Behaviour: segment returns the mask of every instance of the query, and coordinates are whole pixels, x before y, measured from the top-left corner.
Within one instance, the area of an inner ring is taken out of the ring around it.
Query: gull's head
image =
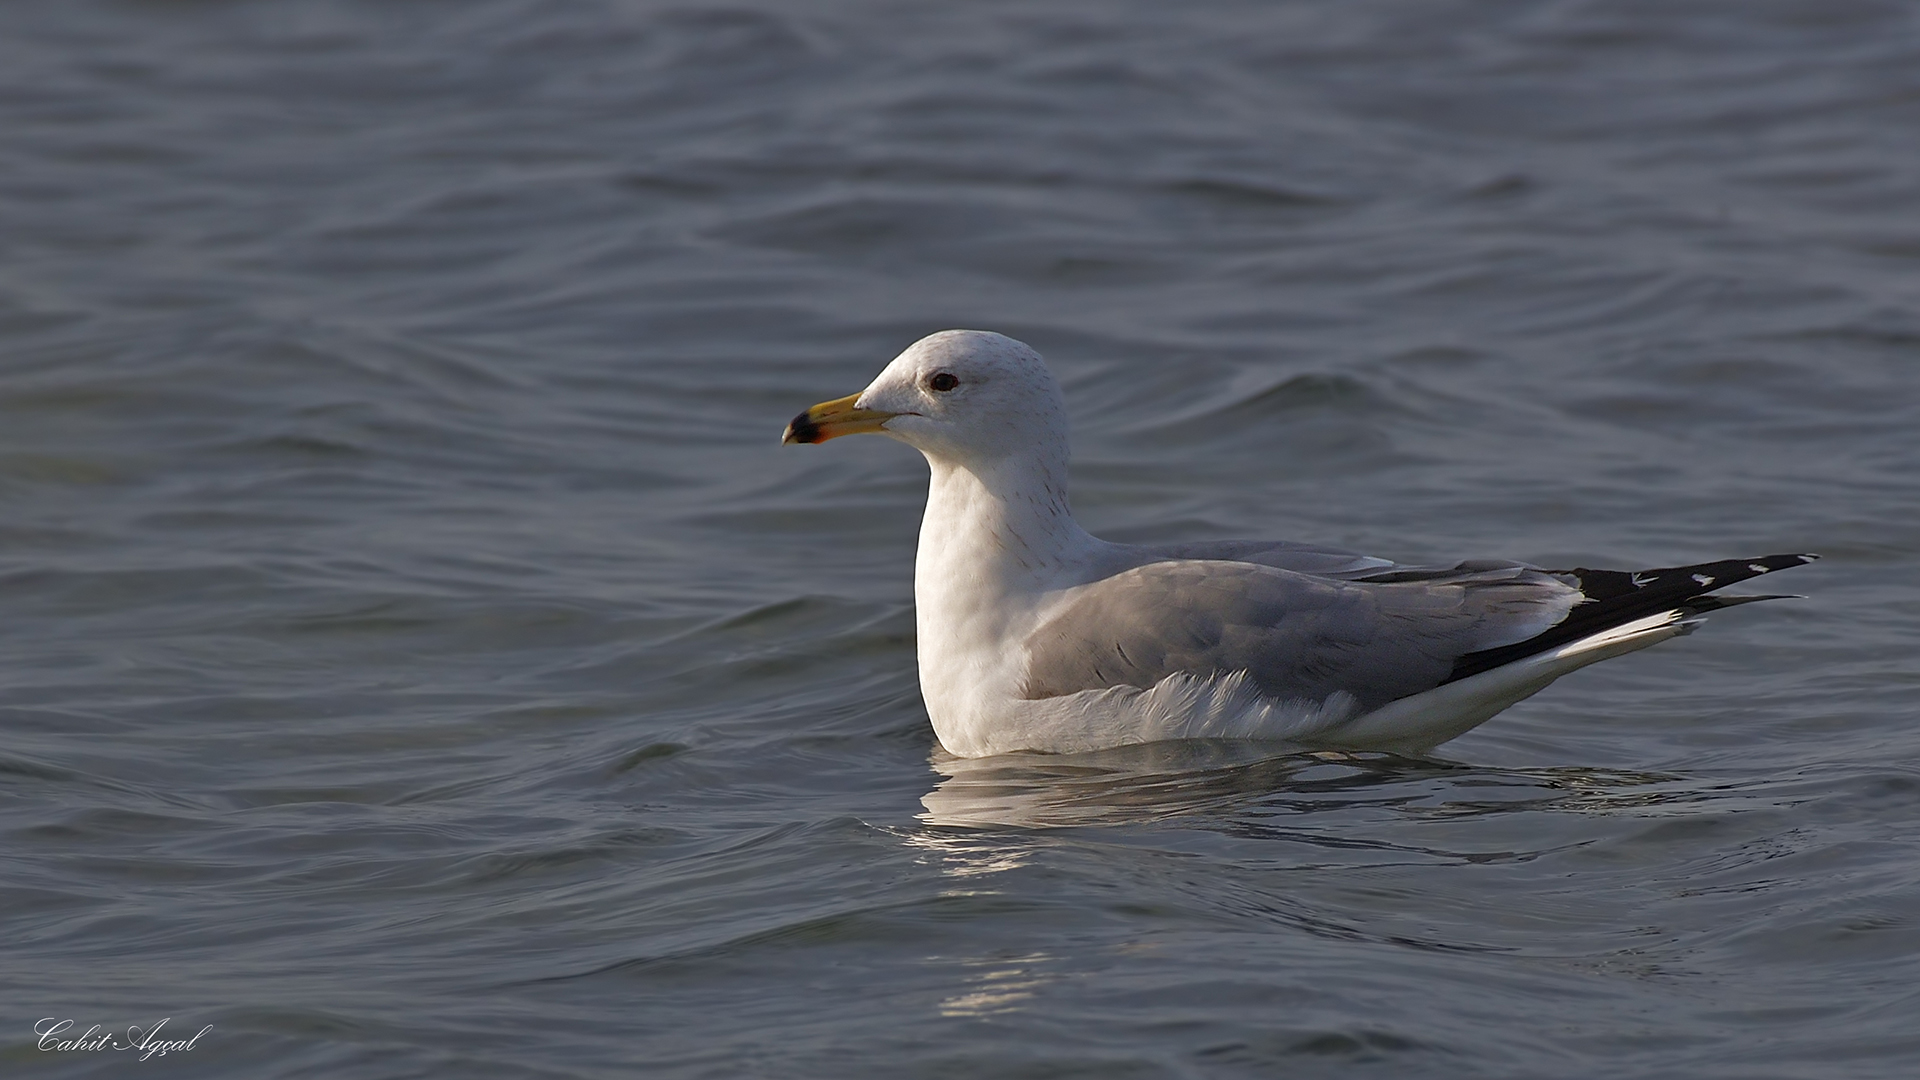
[[[790,422],[782,442],[813,443],[852,433],[881,433],[910,444],[928,456],[964,465],[986,463],[1015,454],[1036,452],[1064,457],[1066,440],[1065,412],[1060,392],[1039,355],[1025,344],[994,332],[950,329],[925,337],[900,354],[860,393],[814,406]]]

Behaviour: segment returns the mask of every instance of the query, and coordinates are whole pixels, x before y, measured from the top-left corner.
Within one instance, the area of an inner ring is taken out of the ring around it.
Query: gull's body
[[[912,345],[859,395],[814,407],[790,424],[785,441],[814,442],[859,431],[888,434],[922,450],[932,471],[916,562],[915,590],[920,686],[936,735],[948,752],[967,758],[1019,750],[1068,752],[1179,738],[1243,737],[1419,752],[1451,739],[1578,667],[1686,633],[1705,611],[1764,597],[1711,597],[1710,590],[1811,559],[1793,554],[1644,572],[1548,571],[1513,562],[1477,561],[1444,568],[1405,567],[1377,558],[1287,543],[1246,540],[1145,547],[1107,543],[1081,530],[1067,507],[1067,424],[1059,391],[1037,353],[1001,334],[947,330]]]

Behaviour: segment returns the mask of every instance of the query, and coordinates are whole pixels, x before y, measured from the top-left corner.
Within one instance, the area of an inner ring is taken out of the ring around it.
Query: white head
[[[783,442],[819,442],[845,434],[868,432],[885,434],[916,447],[932,460],[975,470],[1014,456],[1034,456],[1045,471],[1064,470],[1067,452],[1067,424],[1062,396],[1040,356],[1026,344],[993,332],[951,330],[928,335],[905,350],[860,394],[815,406],[789,424]]]

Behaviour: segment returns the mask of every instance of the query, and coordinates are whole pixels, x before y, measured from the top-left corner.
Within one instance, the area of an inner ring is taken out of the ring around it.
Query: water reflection
[[[1379,754],[1303,750],[1295,745],[1195,740],[1126,747],[1084,754],[1054,755],[1022,753],[977,759],[956,758],[936,749],[930,763],[944,777],[923,799],[922,823],[942,826],[1036,828],[1137,823],[1206,811],[1219,811],[1284,792],[1319,793],[1373,784],[1407,770],[1445,768]]]
[[[1303,749],[1297,746],[1239,741],[1182,741],[1071,755],[1012,754],[980,759],[955,758],[936,749],[929,763],[943,778],[922,799],[921,823],[931,826],[973,828],[1048,828],[1145,823],[1186,815],[1206,815],[1211,826],[1238,833],[1301,836],[1274,823],[1273,818],[1360,807],[1386,808],[1409,815],[1462,816],[1546,808],[1577,812],[1642,811],[1674,812],[1690,804],[1731,794],[1729,789],[1665,774],[1577,768],[1495,769],[1377,753]],[[919,842],[952,855],[971,872],[986,872],[970,838],[935,832],[921,835]],[[997,843],[993,862],[1019,861],[1008,846]]]
[[[1023,956],[969,959],[961,962],[964,968],[985,970],[971,971],[962,978],[964,990],[942,999],[938,1010],[945,1017],[979,1017],[1015,1011],[1053,977],[1037,969],[1055,958],[1043,952]]]
[[[1017,869],[1026,864],[1031,846],[1024,838],[937,830],[904,833],[902,839],[907,846],[925,852],[929,863],[937,865],[943,875],[955,878],[981,877]],[[966,895],[972,890],[960,890],[947,895]],[[929,819],[923,814],[922,821]]]

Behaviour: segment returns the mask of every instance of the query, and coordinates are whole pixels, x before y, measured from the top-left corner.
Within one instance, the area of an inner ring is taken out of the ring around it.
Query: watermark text
[[[39,1050],[46,1052],[136,1051],[140,1060],[166,1056],[170,1053],[192,1051],[197,1042],[211,1030],[212,1025],[207,1025],[188,1038],[161,1038],[162,1033],[172,1018],[164,1018],[150,1025],[132,1024],[123,1030],[107,1029],[96,1023],[82,1031],[74,1020],[48,1017],[37,1021],[34,1028]]]

